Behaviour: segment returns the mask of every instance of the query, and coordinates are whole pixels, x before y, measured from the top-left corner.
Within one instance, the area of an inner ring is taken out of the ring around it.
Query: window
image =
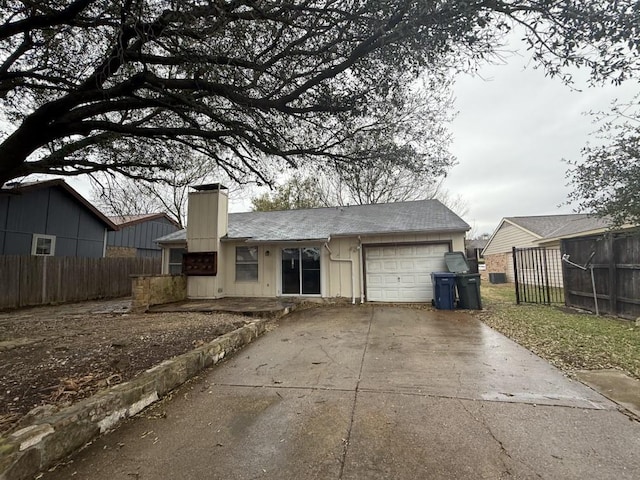
[[[258,247],[247,247],[243,246],[241,247],[236,247],[236,281],[249,281],[258,282]]]
[[[32,255],[45,256],[53,256],[55,252],[55,236],[38,234],[34,234],[32,241]]]
[[[179,275],[183,273],[182,270],[183,257],[186,252],[186,248],[169,248],[169,269],[168,273],[172,275]]]

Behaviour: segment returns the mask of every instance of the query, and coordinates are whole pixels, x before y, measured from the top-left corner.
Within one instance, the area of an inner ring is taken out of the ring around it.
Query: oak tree
[[[250,175],[269,183],[269,172],[303,163],[335,160],[347,163],[359,162],[362,152],[341,148],[357,136],[363,146],[371,143],[370,131],[362,127],[385,117],[387,104],[395,104],[399,112],[411,94],[410,85],[424,68],[468,70],[497,52],[505,35],[517,25],[524,27],[534,60],[552,75],[561,75],[568,64],[587,67],[596,81],[607,77],[617,82],[637,71],[640,59],[637,23],[640,5],[634,0],[575,1],[503,0],[452,1],[398,0],[7,0],[0,2],[0,104],[3,120],[0,141],[0,185],[13,178],[39,173],[69,175],[105,171],[154,180],[161,171],[175,168],[174,148],[181,145],[208,156],[230,175]]]

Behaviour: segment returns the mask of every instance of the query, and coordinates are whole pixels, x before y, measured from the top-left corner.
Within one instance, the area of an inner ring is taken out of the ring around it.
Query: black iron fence
[[[557,248],[534,247],[528,248],[519,248],[513,247],[513,257],[516,299],[517,303],[529,303],[548,304],[565,302],[563,288],[562,257],[561,250]]]

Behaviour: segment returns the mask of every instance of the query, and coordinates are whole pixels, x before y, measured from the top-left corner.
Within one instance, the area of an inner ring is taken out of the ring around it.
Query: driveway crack
[[[484,417],[480,414],[477,416],[467,408],[462,400],[458,401],[464,411],[472,418],[482,426],[499,447],[501,452],[501,463],[502,463],[505,475],[511,477],[513,473],[504,458],[505,457],[514,462],[517,462],[526,467],[538,478],[544,478],[532,468],[532,467],[525,462],[517,458],[512,457],[505,445],[495,434],[491,428],[487,423]]]
[[[342,479],[343,477],[347,454],[349,449],[350,440],[353,427],[360,384],[362,377],[362,373],[365,359],[369,343],[370,334],[374,315],[374,310],[372,307],[363,352],[361,359],[359,370],[354,393],[354,397],[350,420],[346,438],[343,441],[343,451],[340,468],[339,479]]]

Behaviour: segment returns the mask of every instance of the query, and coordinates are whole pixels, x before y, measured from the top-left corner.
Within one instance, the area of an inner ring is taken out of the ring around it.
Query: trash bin
[[[431,274],[434,296],[434,305],[437,309],[446,310],[453,310],[455,307],[456,274],[448,272],[434,272]]]
[[[459,301],[458,306],[464,309],[470,309],[481,310],[480,281],[480,274],[476,273],[468,273],[470,269],[463,252],[451,252],[445,254],[445,262],[450,272],[455,273],[456,286]]]
[[[472,274],[466,274],[460,273],[456,275],[456,283],[459,301],[458,308],[467,309],[480,310],[482,309],[480,292],[480,274],[470,273]]]

